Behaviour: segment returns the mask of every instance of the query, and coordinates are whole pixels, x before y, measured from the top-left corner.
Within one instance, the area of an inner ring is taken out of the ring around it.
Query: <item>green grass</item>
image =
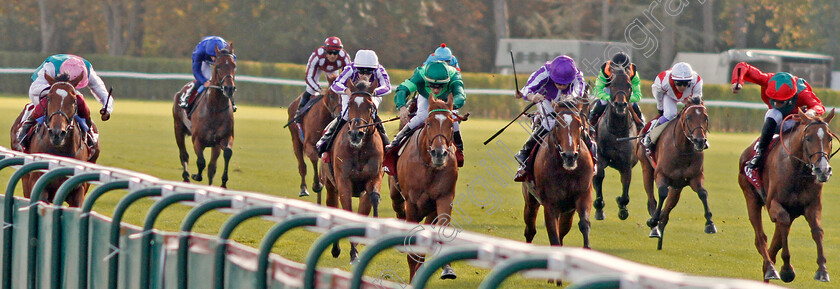
[[[640,178],[641,172],[637,165],[631,189],[630,218],[624,221],[618,220],[615,200],[620,190],[617,171],[608,170],[605,183],[606,221],[592,221],[591,242],[592,249],[637,262],[696,275],[741,278],[757,280],[761,277],[761,260],[753,244],[753,232],[748,220],[742,194],[738,187],[736,161],[741,152],[755,136],[742,134],[712,133],[710,137],[711,147],[706,153],[705,172],[710,205],[719,233],[712,235],[703,234],[704,221],[701,203],[690,189],[684,190],[681,203],[675,208],[665,234],[664,250],[656,251],[656,240],[647,238],[645,199]],[[461,125],[465,139],[467,164],[460,172],[457,193],[466,197],[457,206],[465,215],[455,215],[455,220],[467,230],[524,242],[522,217],[523,201],[519,184],[510,181],[516,167],[509,154],[516,151],[527,136],[524,130],[514,125],[498,138],[506,149],[493,145],[483,146],[482,142],[506,122],[496,120],[473,119]],[[281,128],[287,119],[285,108],[241,106],[236,114],[236,137],[228,187],[234,190],[259,192],[280,197],[297,198],[299,179],[296,162],[291,149],[289,130]],[[102,151],[98,164],[134,170],[164,179],[180,180],[181,169],[173,136],[169,102],[118,100],[112,118],[109,122],[99,122]],[[835,288],[837,284],[814,282],[816,251],[806,222],[801,218],[794,223],[790,236],[792,263],[799,274],[794,282],[784,285],[796,288]],[[840,212],[833,210],[833,204],[840,202],[840,189],[835,179],[824,186],[823,221],[825,253],[830,274],[837,278],[840,274],[837,258],[840,254]],[[292,260],[302,261],[309,246],[317,235],[303,230],[298,230],[278,241],[274,251]],[[453,265],[460,278],[454,281],[433,280],[430,288],[457,288],[476,287],[489,271],[460,262]],[[404,255],[392,250],[375,258],[366,273],[374,277],[387,270],[398,272],[403,280],[408,280]],[[256,219],[242,226],[233,235],[238,242],[255,247],[272,223]],[[0,118],[13,121],[27,100],[25,96],[0,96]],[[175,232],[189,207],[175,206],[166,210],[155,227]],[[227,215],[215,213],[198,221],[197,232],[216,233]],[[344,242],[342,256],[336,259],[324,255],[320,264],[349,271],[348,243]],[[517,276],[504,283],[509,288],[550,287],[545,281],[523,279]],[[131,208],[125,220],[134,224],[141,224],[150,200]],[[105,196],[95,209],[109,216],[122,192]],[[583,244],[579,231],[574,227],[564,240],[567,246],[579,247]],[[542,220],[540,216],[535,244],[548,245]],[[384,217],[395,216],[386,197],[381,208]],[[0,134],[0,143],[9,144],[8,134]],[[11,169],[0,173],[0,178],[8,179]],[[765,213],[765,228],[773,228]],[[390,123],[387,130],[394,133],[396,124]],[[387,195],[387,186],[383,185],[383,197]],[[192,162],[189,169],[194,173],[196,168]],[[220,171],[214,182],[219,185]],[[314,196],[303,199],[314,202]],[[306,182],[311,182],[311,171]]]

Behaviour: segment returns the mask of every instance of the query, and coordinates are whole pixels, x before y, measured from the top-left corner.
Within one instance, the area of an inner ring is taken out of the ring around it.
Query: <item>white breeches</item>
[[[410,119],[407,125],[410,129],[414,129],[418,127],[423,124],[428,116],[429,112],[428,108],[429,104],[428,103],[428,99],[422,96],[418,95],[417,100],[417,110],[415,116]],[[459,126],[459,122],[454,122],[453,125],[454,131],[460,131]]]

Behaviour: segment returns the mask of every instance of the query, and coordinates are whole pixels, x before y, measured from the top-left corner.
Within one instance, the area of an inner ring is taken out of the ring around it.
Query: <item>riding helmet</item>
[[[787,100],[791,98],[796,94],[797,90],[796,81],[796,77],[786,72],[780,72],[774,74],[767,83],[767,87],[764,93],[770,98],[776,100],[783,101]]]
[[[88,73],[87,66],[85,62],[81,57],[73,55],[68,55],[69,57],[61,63],[58,74],[67,74],[70,80],[74,80],[81,75],[81,79],[75,88],[79,89],[87,86],[88,82]]]
[[[340,39],[341,38],[339,38],[335,36],[332,36],[325,39],[324,43],[324,47],[328,49],[334,49],[338,50],[343,49],[343,45]]]
[[[449,83],[450,79],[450,75],[447,66],[444,62],[436,61],[425,65],[423,75],[424,79],[427,84],[444,84]]]
[[[358,68],[377,68],[379,64],[377,54],[372,50],[358,50],[355,55],[354,60],[354,66]]]
[[[216,56],[215,49],[217,48],[220,50],[224,49],[227,45],[225,41],[221,37],[215,36],[210,36],[206,38],[205,38],[207,42],[206,43],[204,49],[205,47],[205,54],[208,55],[212,56]]]
[[[692,80],[693,70],[690,65],[684,62],[678,62],[672,67],[670,76],[672,80],[678,81],[683,80]]]
[[[576,68],[574,60],[570,57],[565,55],[562,55],[557,57],[553,60],[547,65],[550,75],[550,79],[554,82],[558,84],[569,84],[573,82],[575,78],[578,73],[578,69]]]
[[[612,57],[611,63],[615,65],[618,65],[625,69],[629,67],[631,63],[630,60],[629,56],[623,52],[619,52]]]
[[[434,52],[433,56],[434,56],[435,60],[440,61],[449,61],[452,59],[453,55],[451,49],[447,47],[445,43],[442,43]]]

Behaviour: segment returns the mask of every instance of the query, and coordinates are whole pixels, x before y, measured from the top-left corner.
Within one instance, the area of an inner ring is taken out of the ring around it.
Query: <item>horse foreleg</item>
[[[192,179],[199,182],[203,181],[202,174],[204,169],[206,165],[206,162],[203,154],[204,148],[203,144],[198,142],[194,141],[193,145],[196,156],[197,173],[192,175]]]
[[[437,229],[439,233],[444,236],[452,236],[453,240],[461,230],[461,228],[454,226],[452,217],[451,216],[452,205],[451,205],[454,198],[454,193],[441,197],[436,200],[435,217],[431,222],[429,217],[427,217],[427,223],[432,223],[433,226],[440,226],[440,229]],[[441,272],[440,279],[456,279],[457,275],[450,264],[445,264]],[[453,227],[450,235],[444,227]]]
[[[616,199],[619,209],[618,216],[620,220],[626,220],[629,216],[629,212],[627,206],[629,203],[629,190],[632,177],[632,167],[619,171],[621,176],[622,188],[622,195]]]
[[[712,214],[710,211],[707,199],[708,194],[707,190],[703,187],[702,178],[696,178],[691,180],[690,185],[693,190],[697,193],[698,197],[701,201],[704,208],[704,216],[706,220],[704,232],[708,234],[713,234],[717,232],[716,228],[712,220]]]
[[[587,190],[583,194],[581,198],[577,202],[576,210],[579,216],[579,220],[578,225],[580,231],[583,237],[583,248],[590,248],[590,243],[589,234],[591,226],[590,219],[590,214],[591,208],[589,205],[589,199],[591,199],[591,192]],[[570,220],[571,223],[571,217]]]
[[[788,238],[790,227],[793,221],[788,212],[777,201],[773,200],[768,208],[768,213],[773,221],[776,223],[776,228],[774,236],[769,249],[771,259],[775,264],[776,256],[780,249],[782,250],[782,256],[783,265],[779,273],[781,280],[787,283],[793,281],[795,277],[795,273],[794,269],[790,263],[790,254],[788,246]]]
[[[389,176],[389,180],[390,196],[392,202],[392,206],[395,212],[398,219],[405,220],[406,218],[405,199],[402,195],[400,190],[398,189],[396,184],[396,180],[393,176]]]
[[[207,169],[208,183],[208,185],[212,186],[212,182],[215,175],[216,170],[217,166],[217,160],[221,153],[221,148],[217,146],[213,146],[211,149],[210,163],[209,161]]]
[[[367,182],[366,187],[365,185],[367,194],[361,198],[366,199],[367,204],[369,208],[367,209],[372,209],[373,213],[373,217],[379,217],[378,207],[381,201],[381,196],[380,192],[381,188],[381,175],[377,175],[379,176]],[[363,212],[362,203],[360,199],[360,206],[359,210],[361,214],[367,215],[367,213]]]
[[[524,183],[523,186],[523,195],[525,199],[524,214],[523,220],[525,224],[525,230],[524,234],[527,244],[532,242],[537,231],[535,226],[538,213],[540,206],[539,202],[534,196],[530,194]]]
[[[602,187],[605,176],[605,169],[604,171],[605,162],[599,159],[598,162],[598,169],[593,179],[593,186],[595,190],[596,194],[596,198],[593,203],[594,208],[596,209],[595,216],[595,220],[604,220],[605,217],[603,211],[604,206],[605,208],[605,203],[603,199]]]
[[[810,226],[812,238],[816,244],[817,252],[817,259],[818,269],[814,277],[815,280],[823,282],[829,282],[829,276],[825,264],[826,260],[823,249],[823,231],[821,227],[821,205],[818,201],[816,204],[806,208],[804,216]]]
[[[221,179],[222,182],[221,187],[226,188],[226,184],[228,180],[229,163],[233,153],[231,148],[232,144],[229,143],[228,146],[223,149],[224,164],[224,168],[223,173]]]
[[[558,216],[556,217],[557,221],[557,237],[559,246],[563,246],[564,237],[570,232],[572,226],[575,210],[571,210],[567,212],[560,212]]]
[[[669,220],[669,216],[671,211],[677,204],[680,198],[681,194],[682,188],[671,188],[669,191],[664,208],[661,212],[658,227],[660,232],[660,236],[658,241],[657,250],[661,250],[663,245],[664,233],[665,228]]]
[[[319,159],[315,158],[314,159],[310,159],[311,162],[313,167],[313,186],[312,184],[313,191],[320,194],[323,188],[323,185],[320,178],[320,173],[318,169],[318,160]]]
[[[663,177],[662,180],[657,180],[658,187],[658,191],[659,201],[655,203],[656,207],[654,208],[650,218],[647,222],[648,227],[652,229],[648,237],[657,238],[661,237],[658,226],[660,219],[664,203],[668,195],[669,185],[664,181]],[[653,197],[650,194],[649,198]],[[650,202],[649,205],[650,208]]]
[[[558,225],[558,220],[559,214],[556,209],[552,208],[552,206],[545,206],[544,211],[544,218],[547,234],[551,246],[561,246],[562,244],[559,238]]]

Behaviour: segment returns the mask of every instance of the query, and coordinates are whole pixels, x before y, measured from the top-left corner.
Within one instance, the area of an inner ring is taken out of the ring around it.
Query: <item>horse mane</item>
[[[371,83],[369,81],[361,80],[362,81],[357,82],[354,84],[358,90],[360,90],[365,91],[371,87]]]
[[[232,55],[234,54],[230,51],[229,47],[226,47],[224,48],[219,51],[221,55]]]
[[[70,77],[69,74],[65,73],[62,73],[58,75],[53,79],[57,82],[68,82],[70,81]]]
[[[689,104],[694,105],[699,105],[703,104],[702,99],[699,97],[693,97],[689,99]]]

